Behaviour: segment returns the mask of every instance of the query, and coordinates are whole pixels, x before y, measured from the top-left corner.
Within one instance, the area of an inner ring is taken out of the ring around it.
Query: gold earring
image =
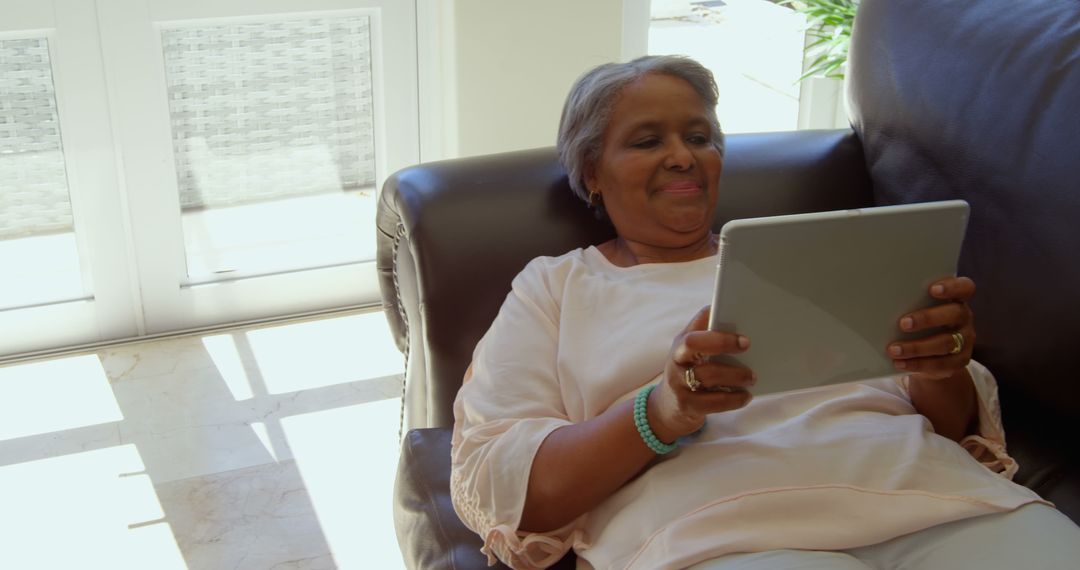
[[[588,194],[587,200],[589,205],[594,207],[598,205],[601,201],[602,197],[600,193],[594,190],[590,190]]]

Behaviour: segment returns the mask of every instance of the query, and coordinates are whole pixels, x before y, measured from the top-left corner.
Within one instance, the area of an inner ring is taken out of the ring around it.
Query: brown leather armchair
[[[716,228],[735,218],[951,198],[968,199],[973,209],[959,270],[978,282],[976,358],[990,367],[999,380],[1010,452],[1022,466],[1016,479],[1050,500],[1075,520],[1080,520],[1080,456],[1073,450],[1080,399],[1073,349],[1080,336],[1080,229],[1080,166],[1075,149],[1080,137],[1080,43],[1061,30],[1080,29],[1080,4],[1033,0],[1020,16],[1008,0],[969,2],[862,0],[852,49],[849,93],[854,130],[729,135]],[[533,256],[558,254],[610,238],[614,233],[572,196],[552,148],[427,164],[406,169],[386,181],[378,208],[378,261],[385,309],[399,348],[408,356],[404,395],[404,436],[395,492],[395,524],[405,561],[409,568],[485,568],[480,538],[463,526],[449,501],[449,460],[452,404],[475,345],[499,309],[514,276]],[[574,567],[571,553],[557,567]]]
[[[604,241],[614,235],[609,224],[597,221],[571,191],[552,148],[422,165],[396,173],[384,186],[379,208],[379,261],[386,311],[399,346],[407,356],[404,404],[406,430],[395,492],[395,525],[409,568],[486,568],[479,537],[464,527],[453,511],[449,494],[449,451],[452,404],[476,344],[494,318],[517,272],[534,256],[559,254],[574,248]],[[733,218],[867,206],[873,200],[858,141],[851,130],[729,136],[716,227]]]

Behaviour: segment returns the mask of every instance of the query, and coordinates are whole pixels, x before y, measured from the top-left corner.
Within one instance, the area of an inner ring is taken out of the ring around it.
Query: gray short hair
[[[570,186],[576,195],[588,202],[588,192],[585,182],[586,167],[599,158],[603,135],[607,127],[615,99],[627,85],[648,74],[663,74],[680,78],[688,82],[704,101],[708,120],[712,128],[712,142],[723,157],[725,139],[714,109],[718,100],[718,91],[712,72],[692,59],[682,56],[644,56],[625,63],[608,63],[589,70],[576,81],[566,99],[559,127],[556,145],[560,161],[568,174]]]

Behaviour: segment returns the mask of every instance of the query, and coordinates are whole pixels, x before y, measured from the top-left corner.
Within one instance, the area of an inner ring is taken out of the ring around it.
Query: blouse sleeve
[[[997,384],[992,374],[986,367],[974,360],[970,360],[967,369],[976,389],[978,401],[977,433],[964,437],[959,444],[988,469],[1008,479],[1012,479],[1019,467],[1015,460],[1007,454]],[[900,381],[902,389],[908,393],[906,378]]]
[[[981,364],[973,360],[968,364],[968,370],[977,391],[979,403],[977,432],[962,439],[960,443],[970,454],[986,467],[1008,479],[1012,479],[1019,467],[1015,460],[1007,454],[1004,430],[1001,415],[997,384],[991,372]]]
[[[497,558],[513,568],[543,568],[554,564],[577,542],[581,542],[580,519],[558,530],[544,533],[531,533],[518,531],[533,459],[543,440],[555,429],[571,424],[564,409],[556,369],[556,353],[558,334],[558,310],[543,275],[534,262],[514,280],[512,289],[495,320],[474,351],[471,373],[458,393],[454,406],[455,421],[452,439],[451,494],[455,509],[465,524],[484,539],[483,551],[492,565]]]

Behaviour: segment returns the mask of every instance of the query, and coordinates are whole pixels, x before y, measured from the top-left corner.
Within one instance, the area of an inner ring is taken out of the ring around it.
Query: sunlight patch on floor
[[[281,394],[367,379],[379,378],[402,373],[404,369],[403,359],[387,332],[386,317],[380,312],[371,312],[346,317],[264,328],[245,333],[244,337],[269,394]],[[241,342],[241,358],[245,348]]]
[[[0,441],[123,420],[123,415],[117,403],[104,370],[96,354],[47,361],[13,365],[0,368]]]
[[[0,568],[153,568],[158,569],[187,568],[168,524],[163,522],[164,514],[135,446],[125,445],[93,451],[0,467],[0,532],[4,545],[0,552]]]
[[[389,570],[403,567],[392,523],[392,494],[396,463],[399,450],[396,434],[385,429],[389,425],[396,425],[399,415],[400,400],[393,399],[294,416],[282,420],[283,429],[336,563],[340,568],[376,568]]]
[[[207,336],[202,338],[203,344],[226,385],[235,400],[240,401],[251,399],[253,395],[252,386],[234,338],[235,333]]]

